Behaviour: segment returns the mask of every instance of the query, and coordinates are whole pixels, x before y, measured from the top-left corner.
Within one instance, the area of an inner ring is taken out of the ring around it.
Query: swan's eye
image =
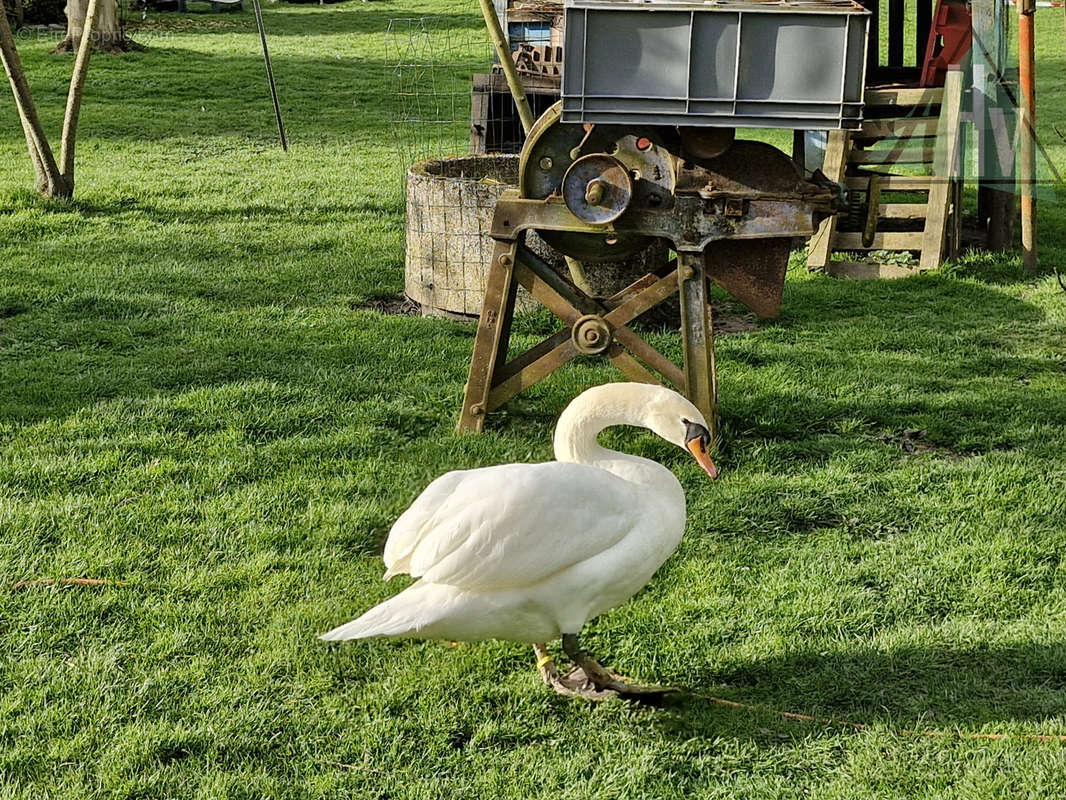
[[[685,440],[686,444],[694,440],[700,440],[705,449],[710,445],[711,438],[708,430],[702,424],[696,423],[686,419],[681,419],[685,427]]]
[[[685,447],[695,458],[700,465],[713,480],[718,477],[718,471],[708,453],[708,449],[711,444],[711,435],[704,425],[687,420],[682,420],[685,425]]]

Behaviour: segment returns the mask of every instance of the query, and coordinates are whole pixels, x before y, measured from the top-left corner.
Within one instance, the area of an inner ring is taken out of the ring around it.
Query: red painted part
[[[970,50],[972,37],[972,17],[968,6],[963,0],[938,0],[937,10],[930,32],[926,50],[920,85],[924,87],[943,86],[948,66],[960,63]]]

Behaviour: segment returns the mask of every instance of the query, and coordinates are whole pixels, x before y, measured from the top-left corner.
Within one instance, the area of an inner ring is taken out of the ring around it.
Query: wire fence
[[[388,81],[391,88],[391,108],[389,116],[399,169],[399,180],[403,181],[410,166],[419,161],[463,155],[469,152],[471,136],[471,91],[473,74],[490,72],[492,64],[492,51],[483,28],[457,27],[454,21],[438,17],[390,18],[385,38]]]

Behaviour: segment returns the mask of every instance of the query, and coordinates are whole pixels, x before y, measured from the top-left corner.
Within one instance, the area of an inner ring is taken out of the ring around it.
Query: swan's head
[[[573,401],[561,415],[556,433],[555,449],[558,460],[581,460],[575,453],[573,445],[578,430],[586,426],[591,427],[595,433],[610,425],[628,424],[646,427],[664,439],[688,451],[713,480],[719,474],[708,452],[711,442],[709,427],[702,413],[687,399],[675,391],[656,385],[637,383],[611,383],[586,390]]]
[[[662,438],[688,451],[712,479],[718,478],[718,471],[709,454],[711,436],[708,425],[702,413],[687,399],[678,393],[664,387],[646,385],[630,384],[640,386],[645,397],[645,425]]]

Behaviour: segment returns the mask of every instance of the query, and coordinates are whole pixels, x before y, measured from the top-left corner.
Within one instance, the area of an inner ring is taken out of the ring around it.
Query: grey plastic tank
[[[869,12],[852,0],[809,0],[805,2],[769,2],[765,0],[719,0],[713,3],[670,0],[566,0],[565,59],[562,87],[564,122],[812,129],[857,129],[861,123]]]

